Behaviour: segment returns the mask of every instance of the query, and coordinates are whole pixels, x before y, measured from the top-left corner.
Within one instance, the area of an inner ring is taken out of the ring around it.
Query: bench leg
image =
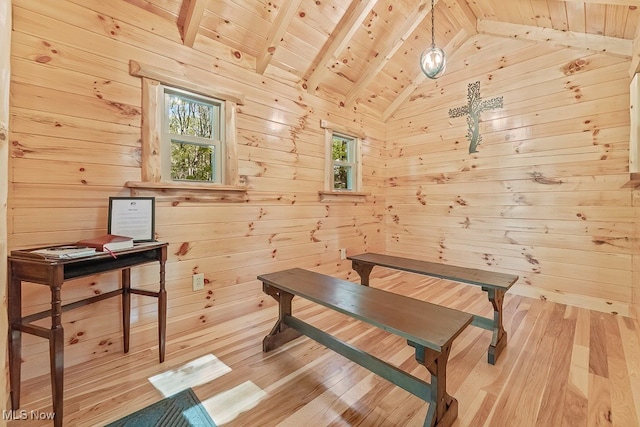
[[[488,362],[494,366],[500,354],[507,344],[507,334],[503,326],[503,304],[505,292],[494,288],[482,287],[483,291],[487,292],[489,300],[493,306],[494,310],[494,324],[492,340],[488,350]]]
[[[358,273],[361,279],[361,285],[369,286],[369,277],[372,270],[374,266],[373,264],[363,264],[356,261],[352,261],[352,269]]]
[[[294,295],[280,290],[269,285],[263,284],[263,291],[278,301],[279,305],[279,317],[276,323],[268,335],[263,340],[263,352],[268,352],[279,347],[284,344],[300,336],[300,333],[283,322],[284,316],[292,314],[292,300]]]
[[[451,344],[443,347],[441,353],[410,342],[409,344],[416,348],[415,359],[428,369],[431,375],[430,389],[431,399],[424,425],[426,427],[448,427],[452,425],[457,418],[458,412],[458,401],[446,392],[446,371],[448,359],[451,348]]]

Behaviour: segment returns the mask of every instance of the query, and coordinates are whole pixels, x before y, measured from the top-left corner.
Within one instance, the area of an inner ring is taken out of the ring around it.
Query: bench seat
[[[352,267],[360,276],[362,285],[369,287],[369,276],[374,266],[378,266],[464,283],[479,286],[487,293],[488,298],[494,309],[494,315],[492,319],[474,315],[472,325],[493,331],[492,340],[488,350],[488,360],[489,364],[495,364],[500,354],[507,344],[507,335],[502,322],[504,295],[519,278],[515,275],[450,265],[375,253],[364,253],[347,257],[352,263]]]
[[[472,322],[470,314],[374,288],[365,287],[354,283],[306,270],[297,268],[258,276],[263,283],[263,291],[279,302],[279,318],[272,330],[263,341],[263,351],[268,352],[303,334],[313,339],[426,401],[430,404],[424,426],[450,426],[457,417],[457,401],[446,392],[446,365],[453,340]],[[415,359],[426,367],[432,376],[429,383],[417,378],[312,326],[293,316],[291,303],[294,296],[301,297],[404,338],[415,350]]]

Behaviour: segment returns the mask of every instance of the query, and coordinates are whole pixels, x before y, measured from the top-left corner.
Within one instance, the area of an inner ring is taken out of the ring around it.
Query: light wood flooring
[[[172,370],[183,374],[180,381],[208,381],[192,387],[205,406],[217,408],[213,417],[225,426],[422,426],[427,409],[426,403],[305,337],[268,354],[261,352],[262,339],[274,324],[277,314],[276,305],[268,304],[253,314],[182,336],[169,336],[166,362],[157,363],[157,348],[140,349],[129,354],[114,354],[96,361],[67,369],[65,373],[65,426],[96,426],[108,423],[161,399],[163,395],[148,381],[149,377]],[[640,323],[626,318],[508,294],[505,300],[505,326],[509,336],[508,346],[494,367],[486,362],[491,332],[470,326],[455,340],[449,362],[447,384],[448,390],[459,402],[459,415],[455,426],[640,426]],[[384,332],[303,300],[294,299],[294,315],[414,374],[429,379],[426,369],[414,362],[412,349],[403,341]],[[485,295],[476,287],[376,268],[372,277],[372,286],[487,316],[493,313]],[[22,410],[51,411],[49,376],[23,381]],[[211,353],[231,370],[214,379],[208,379],[203,371],[185,365]],[[9,422],[9,427],[52,425],[31,420]]]

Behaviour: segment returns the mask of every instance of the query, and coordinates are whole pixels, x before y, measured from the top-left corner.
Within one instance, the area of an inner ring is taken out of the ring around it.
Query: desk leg
[[[356,271],[359,275],[361,279],[361,285],[369,286],[369,277],[372,270],[374,266],[373,264],[366,264],[360,263],[356,261],[352,261],[352,269]]]
[[[54,417],[54,427],[61,427],[63,420],[63,394],[64,390],[63,381],[64,359],[64,333],[61,321],[62,310],[61,307],[61,290],[59,285],[53,285],[51,288],[51,334],[49,338],[51,379]]]
[[[22,316],[21,303],[21,280],[10,277],[8,287],[8,298],[9,346],[8,350],[9,362],[10,386],[11,401],[12,409],[17,410],[20,405],[21,362],[21,342],[22,332],[15,328],[21,321]]]
[[[130,346],[130,326],[131,294],[130,267],[122,270],[121,274],[122,290],[122,316],[124,349],[124,353],[128,353]]]
[[[165,254],[160,262],[160,290],[158,296],[158,316],[159,350],[159,360],[161,364],[164,361],[165,357],[166,331],[167,294],[165,287],[165,270],[166,248],[165,249]]]
[[[489,301],[492,303],[494,310],[494,324],[492,340],[488,350],[488,362],[494,366],[500,354],[507,344],[507,334],[503,326],[503,303],[505,292],[503,291],[492,288],[482,287],[483,291],[487,292]]]

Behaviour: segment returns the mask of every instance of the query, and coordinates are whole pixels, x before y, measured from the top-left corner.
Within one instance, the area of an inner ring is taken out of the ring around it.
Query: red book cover
[[[86,246],[94,248],[99,251],[103,251],[110,252],[133,247],[133,239],[129,237],[111,234],[107,234],[102,236],[91,239],[82,240],[77,242],[77,245],[82,246]]]

